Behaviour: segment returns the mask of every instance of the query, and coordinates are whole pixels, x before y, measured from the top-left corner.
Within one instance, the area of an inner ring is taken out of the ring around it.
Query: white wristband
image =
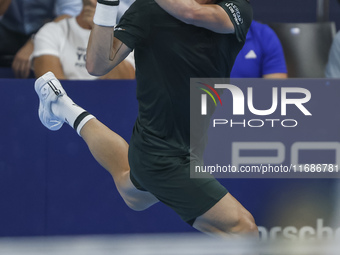
[[[118,6],[113,6],[102,4],[97,2],[97,4],[93,21],[95,24],[101,26],[114,27],[116,24],[118,10]]]

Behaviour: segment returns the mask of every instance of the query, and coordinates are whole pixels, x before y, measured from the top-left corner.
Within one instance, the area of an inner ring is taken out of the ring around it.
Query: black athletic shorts
[[[197,217],[203,214],[211,208],[222,198],[228,193],[225,187],[220,184],[216,179],[212,178],[203,179],[201,178],[190,178],[190,155],[186,156],[164,156],[152,155],[135,147],[132,142],[129,148],[129,162],[131,170],[130,175],[131,180],[137,189],[150,192],[162,202],[170,207],[188,224],[192,225]]]

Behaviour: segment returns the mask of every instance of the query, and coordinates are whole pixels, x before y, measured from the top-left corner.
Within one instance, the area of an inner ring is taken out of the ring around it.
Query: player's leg
[[[95,158],[105,169],[109,171],[113,178],[117,188],[122,197],[129,207],[135,210],[141,210],[145,209],[158,201],[155,197],[148,192],[138,190],[132,183],[129,176],[130,170],[128,162],[128,145],[122,137],[112,131],[88,113],[82,108],[78,106],[69,98],[59,82],[51,72],[46,73],[35,82],[35,89],[40,99],[39,112],[39,117],[42,123],[50,130],[59,130],[65,121],[77,131],[87,144],[92,154]]]
[[[88,146],[92,154],[97,161],[99,163],[111,174],[118,190],[124,200],[129,207],[135,210],[143,210],[149,207],[158,201],[151,193],[139,190],[135,188],[130,179],[130,169],[128,161],[128,145],[124,139],[96,119],[92,119],[86,123],[80,131],[80,134]]]
[[[255,237],[258,237],[258,231],[253,216],[229,193],[228,193],[218,202],[211,208],[201,216],[197,217],[193,225],[193,227],[202,232],[213,234],[218,234],[232,236],[240,236],[247,235]]]
[[[190,178],[190,168],[191,162],[195,162],[191,155],[171,156],[153,155],[147,154],[131,143],[130,149],[134,154],[134,159],[129,161],[132,168],[133,181],[136,180],[141,186],[149,191],[153,194],[162,202],[171,208],[187,223],[202,232],[230,236],[241,236],[247,234],[257,236],[257,228],[253,218],[249,212],[234,198],[229,194],[226,188],[208,174],[199,178]],[[133,170],[139,166],[138,171]]]

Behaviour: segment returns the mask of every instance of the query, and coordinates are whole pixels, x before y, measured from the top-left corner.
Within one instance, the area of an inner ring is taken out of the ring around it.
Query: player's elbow
[[[204,20],[205,13],[201,7],[199,6],[195,7],[197,8],[185,8],[182,10],[181,11],[181,15],[180,13],[183,22],[187,24],[193,25],[201,27],[205,27],[204,23],[205,24],[206,23]]]
[[[106,74],[107,72],[107,71],[97,67],[99,67],[99,65],[96,65],[94,61],[92,61],[86,60],[86,68],[89,74],[93,76],[102,76]]]
[[[195,9],[189,8],[184,8],[178,11],[178,15],[180,16],[182,21],[187,24],[194,24],[197,18],[197,13]]]
[[[96,71],[94,66],[91,62],[87,61],[86,62],[86,68],[89,74],[95,76],[96,76]]]
[[[169,13],[173,16],[185,23],[190,24],[191,24],[194,22],[196,15],[196,9],[200,6],[194,0],[193,3],[189,1],[190,2],[183,2],[181,5],[175,6],[173,8]]]

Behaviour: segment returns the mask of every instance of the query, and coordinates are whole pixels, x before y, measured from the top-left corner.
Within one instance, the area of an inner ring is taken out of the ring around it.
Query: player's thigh
[[[202,232],[208,233],[227,234],[246,234],[253,233],[257,236],[257,228],[253,216],[229,193],[224,196],[224,197],[205,213],[195,219],[194,225],[192,226]]]
[[[191,160],[190,155],[174,156],[169,156],[151,155],[137,149],[130,144],[129,151],[129,161],[131,169],[131,179],[133,183],[137,188],[146,190],[153,194],[156,198],[171,208],[186,222],[191,225],[197,217],[203,214],[218,202],[228,192],[215,178],[190,178],[190,166]]]

